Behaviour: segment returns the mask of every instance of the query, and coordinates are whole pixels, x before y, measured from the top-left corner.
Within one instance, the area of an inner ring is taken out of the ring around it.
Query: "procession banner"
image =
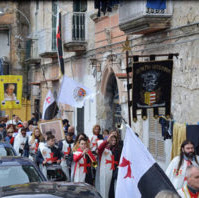
[[[71,106],[79,108],[83,107],[85,102],[87,99],[91,99],[93,98],[93,94],[92,90],[91,90],[83,85],[77,82],[71,78],[64,76],[63,79],[61,86],[59,95],[58,99],[58,103],[59,102],[63,104],[67,104]]]
[[[133,120],[136,121],[137,119],[136,111],[141,108],[142,112],[146,112],[147,107],[148,108],[154,108],[156,109],[160,107],[165,107],[165,113],[167,117],[170,117],[171,95],[172,74],[173,62],[172,60],[166,60],[162,61],[158,61],[140,62],[135,62],[133,65],[133,90],[132,94],[133,104]]]
[[[177,193],[174,187],[169,179],[164,172],[157,163],[149,152],[147,148],[128,125],[126,125],[126,130],[124,142],[119,164],[118,169],[118,173],[116,189],[116,198],[127,198],[131,197],[138,198],[150,198],[155,197],[160,192],[164,190],[168,190],[176,194]],[[133,155],[132,153],[133,150]]]
[[[18,75],[3,75],[1,76],[0,77],[0,104],[1,110],[10,109],[17,109],[21,108],[22,101],[22,87],[23,77]]]
[[[50,120],[54,118],[57,114],[59,109],[52,93],[50,89],[47,94],[44,102],[43,107],[42,119],[45,120]]]

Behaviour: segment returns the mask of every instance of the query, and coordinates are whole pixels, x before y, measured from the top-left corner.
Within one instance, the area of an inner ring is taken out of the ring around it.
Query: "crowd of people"
[[[99,125],[95,125],[93,128],[93,134],[90,139],[84,132],[75,135],[75,128],[69,124],[68,120],[63,120],[63,129],[65,133],[65,139],[60,141],[56,141],[56,137],[49,130],[46,139],[45,139],[38,126],[34,114],[31,120],[22,122],[18,116],[14,115],[12,119],[1,120],[0,127],[0,141],[4,141],[10,143],[14,148],[18,156],[28,157],[35,162],[46,177],[47,177],[47,167],[53,164],[60,165],[66,176],[66,181],[73,182],[85,182],[95,186],[102,196],[104,198],[110,198],[115,197],[115,188],[117,179],[119,162],[123,144],[118,130],[109,131],[104,129],[102,133]],[[166,174],[181,197],[190,197],[199,198],[199,158],[195,153],[194,145],[190,140],[186,140],[181,144],[180,155],[175,157],[170,163],[165,173]],[[169,192],[161,192],[161,194],[156,197],[164,197],[163,194],[169,194]]]
[[[110,131],[106,130],[101,133],[101,129],[99,125],[95,125],[93,128],[93,134],[90,139],[85,133],[78,133],[76,137],[74,127],[70,125],[68,120],[63,120],[63,129],[65,133],[65,139],[60,141],[56,141],[56,137],[49,130],[46,139],[44,137],[40,130],[34,117],[31,120],[22,122],[18,116],[14,115],[12,119],[2,120],[0,126],[0,139],[11,144],[15,150],[18,156],[26,157],[29,158],[35,162],[46,177],[48,176],[47,167],[53,164],[60,165],[66,176],[66,180],[70,182],[85,182],[95,186],[102,196],[109,198],[115,197],[115,189],[117,177],[118,166],[123,145],[123,142],[121,141],[119,131],[115,130]]]

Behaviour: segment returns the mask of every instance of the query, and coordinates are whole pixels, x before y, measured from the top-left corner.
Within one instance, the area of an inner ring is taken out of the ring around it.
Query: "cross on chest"
[[[79,167],[84,167],[84,171],[82,172],[87,173],[87,167],[91,167],[91,164],[89,163],[87,163],[87,159],[85,158],[83,158],[84,162],[82,165],[80,162]]]
[[[115,164],[118,165],[118,161],[115,161],[114,159],[114,155],[111,155],[111,160],[107,160],[106,158],[106,164],[112,163],[111,164],[111,166],[110,170],[115,170]]]
[[[54,157],[54,153],[52,153],[54,152],[50,153],[50,158],[46,158],[46,161],[49,162],[51,161],[52,163],[57,161],[58,159],[58,157]]]
[[[35,143],[35,153],[37,153],[39,145],[39,143]]]
[[[71,150],[71,148],[69,146],[67,149],[67,152],[64,152],[64,155],[69,155]]]

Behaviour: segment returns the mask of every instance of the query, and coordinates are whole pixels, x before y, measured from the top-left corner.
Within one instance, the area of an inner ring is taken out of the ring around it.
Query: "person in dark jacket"
[[[3,124],[0,124],[0,141],[4,141],[6,136],[6,132],[5,128]]]

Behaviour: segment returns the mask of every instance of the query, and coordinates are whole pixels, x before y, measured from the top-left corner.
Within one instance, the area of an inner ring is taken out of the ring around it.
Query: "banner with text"
[[[135,121],[137,120],[137,116],[136,111],[139,109],[143,110],[142,111],[142,117],[145,119],[147,116],[146,109],[149,108],[155,108],[154,112],[158,112],[159,111],[155,111],[160,107],[165,107],[165,113],[167,117],[170,117],[171,95],[172,72],[173,65],[173,61],[171,60],[165,60],[163,61],[159,61],[139,62],[135,62],[133,65],[133,94],[132,98],[133,102],[133,120]]]

